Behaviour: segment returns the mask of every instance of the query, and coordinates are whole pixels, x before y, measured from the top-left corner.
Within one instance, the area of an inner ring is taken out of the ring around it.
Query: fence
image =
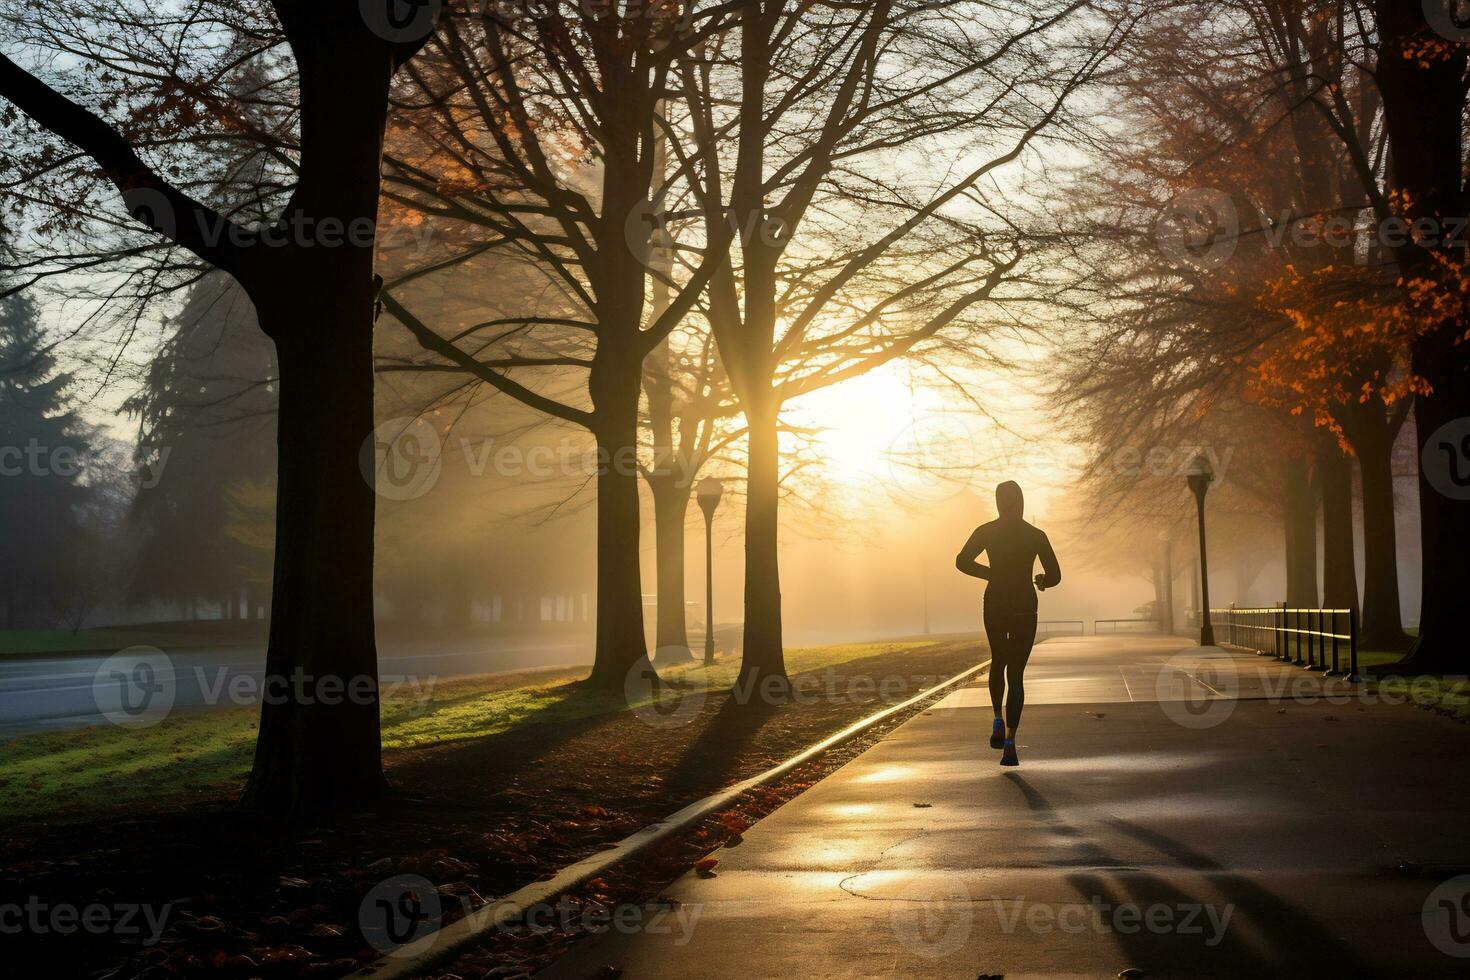
[[[1304,667],[1354,679],[1358,679],[1358,611],[1351,609],[1302,609],[1280,606],[1265,608],[1227,608],[1210,610],[1210,619],[1218,642],[1254,650]],[[1342,655],[1347,652],[1347,668],[1343,670]]]
[[[1085,636],[1085,622],[1081,620],[1052,620],[1050,621],[1038,621],[1037,628],[1038,635],[1057,636],[1068,635]]]
[[[1142,631],[1153,631],[1160,628],[1157,620],[1150,618],[1128,618],[1126,619],[1100,619],[1094,620],[1094,635],[1100,635],[1104,633],[1104,623],[1108,626],[1106,633],[1118,633],[1120,624],[1129,629],[1138,629]]]

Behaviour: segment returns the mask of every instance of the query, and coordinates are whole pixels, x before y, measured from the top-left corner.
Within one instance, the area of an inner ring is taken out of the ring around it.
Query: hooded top
[[[1029,616],[1037,611],[1037,599],[1032,577],[1036,561],[1040,559],[1044,574],[1043,582],[1046,589],[1060,584],[1061,576],[1058,561],[1045,533],[1023,519],[1024,497],[1020,486],[1013,481],[1005,481],[996,488],[997,519],[977,528],[956,557],[956,565],[962,572],[988,581],[984,599],[986,609]],[[988,554],[989,566],[982,564],[976,560],[982,551]]]

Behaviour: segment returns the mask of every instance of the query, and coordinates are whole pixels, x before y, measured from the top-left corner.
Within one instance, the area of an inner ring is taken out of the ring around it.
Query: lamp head
[[[1212,465],[1207,456],[1201,454],[1195,456],[1191,461],[1186,471],[1186,479],[1191,490],[1198,496],[1202,496],[1212,481],[1214,476]]]
[[[723,485],[721,479],[714,477],[705,477],[696,484],[696,497],[700,506],[707,515],[712,515],[721,498],[723,490]]]

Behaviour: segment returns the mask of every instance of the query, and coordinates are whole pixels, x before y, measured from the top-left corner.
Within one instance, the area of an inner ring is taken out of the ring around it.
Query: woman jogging
[[[997,519],[977,528],[956,557],[956,567],[965,574],[988,582],[984,596],[984,622],[992,659],[989,676],[989,688],[994,717],[990,746],[1003,749],[1001,766],[1019,766],[1015,743],[1016,732],[1024,704],[1024,671],[1033,646],[1037,625],[1037,590],[1058,586],[1061,576],[1058,561],[1045,533],[1023,519],[1024,499],[1020,485],[1010,480],[996,487]],[[1044,572],[1032,578],[1035,562],[1039,558]],[[988,554],[989,566],[976,561],[982,551]]]

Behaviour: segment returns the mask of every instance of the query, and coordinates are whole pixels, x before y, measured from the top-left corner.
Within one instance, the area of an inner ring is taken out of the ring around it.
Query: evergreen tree
[[[269,555],[273,541],[247,543],[228,533],[232,493],[240,486],[271,486],[274,480],[275,364],[270,342],[257,328],[252,306],[232,280],[212,275],[193,288],[172,325],[175,330],[150,367],[143,391],[124,406],[140,423],[136,460],[140,483],[130,516],[137,539],[130,598],[173,600],[189,608],[200,597],[223,602],[225,615],[234,615],[243,589],[263,596],[269,588],[268,560],[263,574],[260,550]]]
[[[4,528],[0,556],[0,607],[6,628],[49,626],[60,620],[62,608],[74,608],[67,598],[79,590],[78,570],[83,566],[85,545],[81,520],[88,492],[81,475],[90,453],[91,431],[76,414],[71,394],[73,375],[59,370],[42,329],[33,300],[22,292],[0,299],[0,528]]]

